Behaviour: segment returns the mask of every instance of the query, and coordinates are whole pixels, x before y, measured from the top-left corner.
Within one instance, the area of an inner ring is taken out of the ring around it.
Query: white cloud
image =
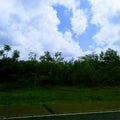
[[[81,48],[80,50],[79,43],[74,41],[73,41],[71,32],[70,31],[66,31],[64,35],[64,39],[66,40],[66,45],[64,45],[68,47],[64,48],[66,50],[64,51],[68,51],[66,52],[72,55],[70,57],[74,55],[75,56],[79,56],[83,55],[83,52]],[[65,48],[70,48],[68,49]],[[70,53],[68,52],[71,51]],[[68,44],[69,43],[71,44]]]
[[[58,4],[61,5],[65,6],[67,9],[72,10],[72,14],[73,14],[72,18],[70,18],[71,23],[73,32],[77,35],[75,36],[78,36],[82,34],[86,29],[88,24],[87,19],[87,15],[86,15],[84,10],[82,9],[80,9],[80,1],[78,0],[68,0],[70,1],[66,0],[60,0],[58,1],[54,0],[50,2],[49,0],[49,2],[53,4],[54,5]]]
[[[92,24],[96,24],[99,28],[100,29],[96,35],[95,34],[93,38],[97,45],[97,47],[101,47],[105,48],[105,49],[109,47],[110,47],[119,51],[120,51],[119,44],[120,46],[120,21],[119,23],[120,15],[120,1],[118,0],[87,0],[91,3],[92,7],[92,10],[93,14],[91,22]],[[100,48],[96,48],[98,49]]]
[[[86,18],[83,11],[78,8],[79,4],[79,2],[75,0],[69,0],[71,1],[65,0],[58,0],[60,1],[52,0],[54,1],[48,0],[37,0],[33,1],[25,0],[18,1],[20,0],[5,0],[7,1],[0,0],[0,44],[8,44],[12,45],[12,48],[20,50],[21,56],[22,59],[26,59],[28,58],[27,54],[31,51],[35,52],[39,56],[45,51],[47,50],[51,52],[62,51],[67,57],[71,56],[70,57],[78,56],[83,54],[83,52],[78,43],[74,41],[72,37],[72,33],[70,31],[66,31],[64,35],[62,33],[58,31],[58,26],[60,22],[57,16],[57,14],[53,7],[53,5],[57,4],[61,4],[65,6],[69,9],[73,9],[73,18],[71,19],[72,23],[73,31],[78,35],[85,31],[86,25]]]
[[[74,10],[73,13],[73,17],[71,19],[72,26],[72,30],[76,33],[77,36],[80,35],[86,30],[88,22],[87,24],[87,18],[84,11],[80,9],[76,9],[78,10]]]

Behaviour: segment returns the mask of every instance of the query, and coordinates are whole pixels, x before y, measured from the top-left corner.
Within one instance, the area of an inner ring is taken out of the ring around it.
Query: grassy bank
[[[111,87],[103,88],[89,88],[69,87],[47,87],[45,88],[30,88],[14,90],[6,91],[0,91],[0,117],[19,116],[29,115],[33,115],[50,114],[42,105],[42,104],[46,104],[56,113],[62,113],[81,112],[100,111],[116,110],[120,110],[120,88],[109,88]]]
[[[30,88],[14,90],[4,91],[0,91],[0,105],[39,105],[45,103],[45,104],[52,103],[66,103],[77,102],[100,101],[120,101],[120,88],[86,88],[82,88],[84,89],[77,87],[47,87],[45,88]]]

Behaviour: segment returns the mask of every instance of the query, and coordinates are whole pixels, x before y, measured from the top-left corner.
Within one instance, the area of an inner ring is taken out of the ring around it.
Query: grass
[[[47,87],[45,88],[30,88],[14,90],[6,91],[0,91],[0,117],[19,116],[30,115],[34,115],[49,114],[49,112],[41,105],[43,104],[47,104],[51,109],[55,111],[55,113],[62,113],[81,112],[100,111],[116,110],[120,110],[120,88],[116,87],[96,88],[89,88],[69,87]]]
[[[22,89],[7,91],[0,91],[0,105],[39,105],[45,103],[45,104],[62,103],[77,102],[100,101],[120,101],[120,88],[101,88],[95,89],[91,88],[82,88],[84,89],[77,87],[49,87],[45,88],[30,88]]]

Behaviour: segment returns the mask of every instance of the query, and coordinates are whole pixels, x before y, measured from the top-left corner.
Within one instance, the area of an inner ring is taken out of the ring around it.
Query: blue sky
[[[67,8],[61,5],[58,5],[53,8],[57,11],[57,16],[60,21],[60,24],[58,26],[59,31],[63,33],[65,33],[65,31],[70,30],[71,30],[71,24],[70,19],[72,16],[72,11],[67,9]]]
[[[75,58],[87,54],[95,53],[99,54],[101,51],[105,51],[106,49],[111,48],[117,50],[120,55],[120,0],[30,0],[0,0],[0,50],[4,44],[9,44],[14,51],[16,49],[20,51],[21,59],[27,59],[28,55],[31,51],[36,53],[39,59],[39,56],[44,54],[44,51],[50,51],[52,55],[56,52],[62,52],[65,58]]]

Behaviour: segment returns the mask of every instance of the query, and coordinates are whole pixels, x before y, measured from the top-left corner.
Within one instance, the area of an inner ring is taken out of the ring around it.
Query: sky
[[[88,54],[94,54],[92,53],[98,54],[102,51],[106,51],[109,47],[115,50],[120,54],[120,0],[4,0],[0,0],[0,50],[6,44],[11,46],[12,50],[16,50],[16,49],[20,51],[20,59],[28,59],[28,53],[32,52],[36,53],[38,59],[42,55],[43,55],[45,51],[49,51],[53,56],[55,52],[62,52],[62,54],[66,59],[71,58],[76,58]]]

